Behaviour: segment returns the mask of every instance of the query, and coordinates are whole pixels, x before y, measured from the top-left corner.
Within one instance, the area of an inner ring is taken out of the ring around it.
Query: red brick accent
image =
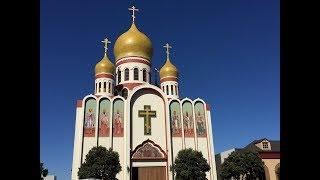
[[[117,91],[118,90],[121,90],[125,87],[129,89],[130,90],[131,90],[135,87],[144,84],[142,83],[122,83],[124,84],[120,84],[116,86]]]
[[[96,80],[98,78],[108,78],[113,79],[114,77],[114,75],[112,74],[97,74],[99,75],[95,75]]]
[[[260,155],[261,159],[280,159],[280,152],[261,152],[259,153]]]
[[[209,111],[210,111],[210,107],[211,109],[210,104],[206,103],[206,110]]]
[[[76,105],[77,109],[79,107],[82,107],[82,100],[77,100]]]
[[[133,62],[142,63],[150,66],[150,62],[148,60],[144,60],[133,57],[129,59],[121,60],[121,59],[116,62],[116,67],[120,65],[125,63],[129,63]]]
[[[175,81],[179,80],[175,77],[165,77],[161,79],[160,80],[161,84],[162,83],[166,81]]]

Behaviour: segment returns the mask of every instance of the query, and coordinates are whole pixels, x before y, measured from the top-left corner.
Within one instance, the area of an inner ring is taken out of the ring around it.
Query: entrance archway
[[[132,169],[131,174],[132,180],[165,180],[167,172],[166,174],[167,169],[166,167],[167,155],[160,146],[154,143],[154,142],[149,139],[148,139],[142,143],[135,148],[132,152],[131,155]]]

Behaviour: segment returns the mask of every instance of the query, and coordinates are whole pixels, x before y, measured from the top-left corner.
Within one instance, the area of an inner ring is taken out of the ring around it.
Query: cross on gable
[[[154,117],[152,118],[156,117],[156,111],[152,111],[150,105],[144,105],[144,110],[139,110],[138,112],[138,116],[140,117],[144,117],[144,134],[147,135],[151,135],[151,118]]]

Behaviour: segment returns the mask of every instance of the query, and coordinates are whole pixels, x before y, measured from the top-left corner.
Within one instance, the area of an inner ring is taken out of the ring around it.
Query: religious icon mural
[[[85,105],[84,125],[84,137],[94,137],[95,135],[95,128],[96,110],[96,100],[92,98],[90,98],[86,100]]]
[[[124,114],[124,104],[123,100],[119,99],[117,99],[114,101],[113,108],[113,136],[116,137],[123,137],[124,133],[124,118],[123,120]]]
[[[192,106],[191,102],[185,101],[182,106],[183,112],[183,113],[184,135],[186,137],[194,137],[194,127]]]
[[[143,117],[144,119],[144,135],[151,135],[151,118],[155,118],[156,116],[156,111],[152,111],[150,105],[144,105],[144,110],[140,110],[138,111],[138,115],[139,117]]]
[[[170,115],[171,125],[171,129],[172,137],[181,137],[182,135],[182,130],[180,114],[181,113],[180,108],[180,104],[176,101],[172,101],[170,105]]]
[[[203,103],[198,101],[198,102],[195,103],[194,111],[195,111],[196,128],[197,136],[200,137],[206,137],[206,123],[205,114],[204,105]]]
[[[108,99],[104,99],[100,101],[99,110],[99,137],[109,137],[110,131],[110,120],[109,122],[110,114],[110,101]]]

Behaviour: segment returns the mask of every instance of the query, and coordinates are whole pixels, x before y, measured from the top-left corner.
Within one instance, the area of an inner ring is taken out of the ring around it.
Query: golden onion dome
[[[169,59],[167,59],[165,64],[164,64],[160,70],[160,79],[164,78],[165,77],[174,77],[178,78],[178,69],[173,65]]]
[[[133,22],[130,28],[127,32],[126,32],[119,36],[115,43],[114,48],[114,54],[116,61],[124,57],[132,56],[136,56],[144,58],[150,61],[153,53],[153,50],[151,41],[146,35],[139,31],[134,23]]]
[[[96,75],[102,73],[106,73],[113,74],[114,72],[114,66],[113,64],[109,59],[106,53],[105,52],[104,56],[101,61],[98,62],[95,67],[95,73]]]

